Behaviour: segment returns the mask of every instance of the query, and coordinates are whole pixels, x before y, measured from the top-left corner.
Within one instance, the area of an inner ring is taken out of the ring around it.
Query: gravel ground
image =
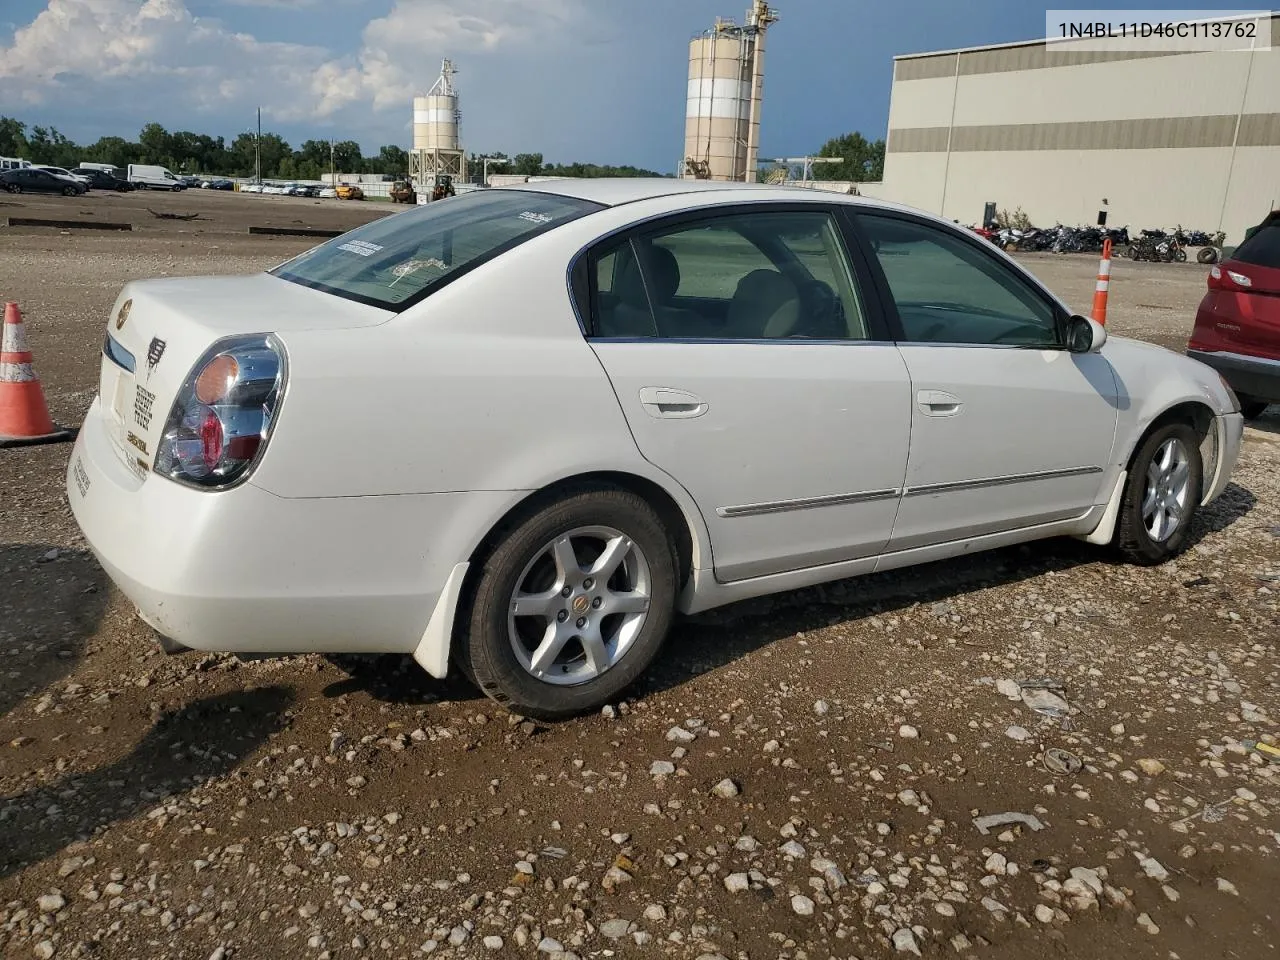
[[[1193,549],[1160,569],[1131,569],[1076,541],[1044,543],[745,603],[681,622],[651,678],[601,715],[547,727],[504,713],[460,681],[433,682],[403,658],[164,656],[84,548],[62,494],[67,445],[0,451],[0,957],[47,958],[476,957],[868,958],[889,956],[1249,958],[1275,956],[1280,935],[1280,768],[1248,745],[1280,733],[1277,585],[1280,581],[1280,419],[1273,415],[1250,428],[1234,484],[1198,521]],[[22,202],[33,208],[96,203],[147,218],[131,236],[0,230],[0,296],[21,302],[54,417],[75,424],[94,393],[105,312],[129,277],[258,270],[304,249],[306,241],[245,237],[243,227],[264,217],[348,226],[387,211],[385,206],[183,194]],[[1111,329],[1181,349],[1203,288],[1205,267],[1115,262]],[[1091,301],[1095,260],[1038,255],[1026,262],[1080,310]],[[142,206],[160,207],[214,217],[189,223],[152,220]]]

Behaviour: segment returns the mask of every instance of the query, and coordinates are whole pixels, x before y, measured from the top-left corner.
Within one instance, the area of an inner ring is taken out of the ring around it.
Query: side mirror
[[[1073,353],[1096,353],[1100,351],[1107,339],[1107,334],[1104,326],[1091,319],[1078,315],[1073,315],[1067,322],[1067,346],[1069,351]]]

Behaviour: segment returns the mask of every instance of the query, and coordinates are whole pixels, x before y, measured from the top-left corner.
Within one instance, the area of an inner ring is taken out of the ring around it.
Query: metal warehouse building
[[[895,57],[883,185],[875,194],[970,224],[981,222],[987,201],[1011,211],[1020,206],[1037,226],[1095,224],[1100,210],[1107,211],[1107,226],[1168,227],[1226,231],[1228,243],[1239,243],[1244,230],[1280,204],[1280,15],[1271,15],[1271,50],[1199,52],[1078,48],[1081,44],[1038,41]]]

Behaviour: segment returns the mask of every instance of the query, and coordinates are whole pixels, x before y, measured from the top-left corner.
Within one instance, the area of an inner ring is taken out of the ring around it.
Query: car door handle
[[[660,387],[644,387],[639,390],[639,398],[647,413],[654,418],[678,419],[698,417],[706,413],[709,405],[701,398],[689,392],[672,388]]]
[[[922,390],[917,393],[917,404],[925,415],[936,417],[948,417],[957,415],[963,407],[963,402],[957,397],[949,393],[933,390]]]

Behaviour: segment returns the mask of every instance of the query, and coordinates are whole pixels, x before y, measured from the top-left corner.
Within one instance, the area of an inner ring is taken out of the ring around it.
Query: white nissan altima
[[[1113,336],[1069,310],[1020,265],[976,236],[930,215],[867,200],[778,188],[657,179],[562,181],[479,191],[382,218],[259,275],[130,282],[108,318],[99,386],[69,462],[66,488],[77,520],[99,561],[170,650],[409,653],[435,677],[455,666],[513,711],[550,719],[615,699],[655,658],[673,617],[760,595],[1061,534],[1083,538],[1139,563],[1158,563],[1184,548],[1197,509],[1224,491],[1240,449],[1243,426],[1235,397],[1216,372],[1177,353]]]

